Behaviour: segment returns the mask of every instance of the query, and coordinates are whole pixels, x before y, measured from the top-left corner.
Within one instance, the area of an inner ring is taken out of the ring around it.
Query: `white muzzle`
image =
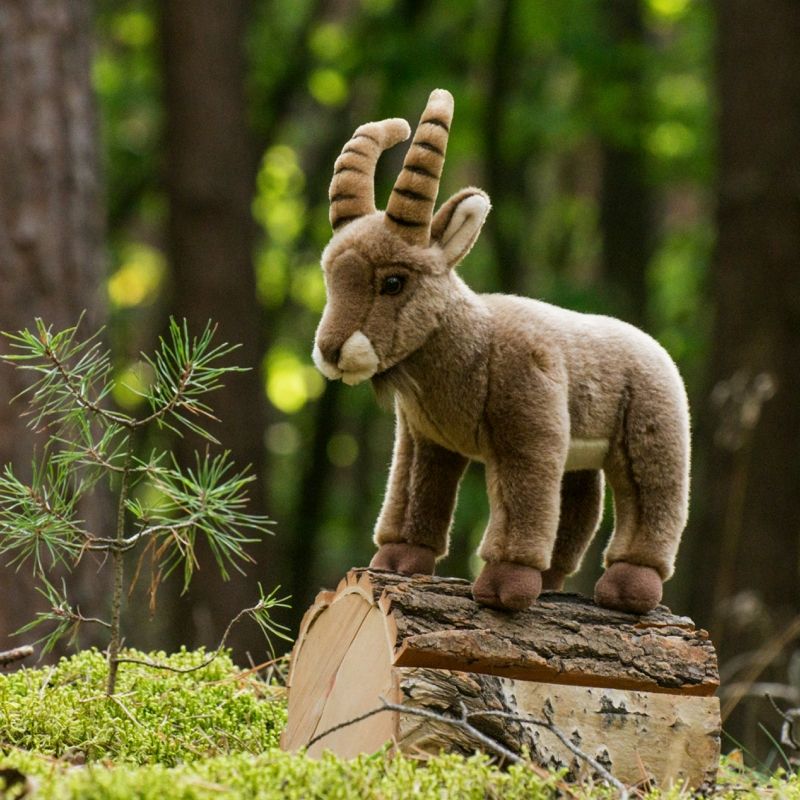
[[[315,365],[324,376],[333,380],[341,378],[343,382],[349,385],[355,385],[369,379],[377,372],[379,360],[369,339],[359,330],[352,334],[342,345],[339,362],[335,365],[325,360],[316,342],[311,356]]]

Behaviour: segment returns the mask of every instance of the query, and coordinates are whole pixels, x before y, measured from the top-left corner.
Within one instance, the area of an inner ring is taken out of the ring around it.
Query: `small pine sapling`
[[[147,557],[152,564],[151,603],[160,582],[179,569],[185,592],[197,565],[196,544],[204,538],[224,579],[250,559],[244,547],[269,531],[270,520],[247,511],[247,487],[255,476],[235,469],[228,451],[211,452],[211,446],[219,444],[206,425],[216,418],[204,398],[219,387],[224,376],[243,369],[222,362],[237,346],[214,343],[215,328],[209,323],[199,337],[190,336],[186,323],[172,320],[153,357],[141,356],[150,378],[147,388],[126,387],[140,396],[147,411],[139,416],[109,407],[115,383],[112,363],[98,333],[83,339],[78,336],[79,325],[57,332],[37,318],[34,329],[6,335],[13,351],[2,359],[33,374],[35,380],[21,393],[28,398],[30,427],[46,438],[40,454],[34,458],[30,481],[22,481],[8,464],[0,473],[0,552],[13,566],[30,565],[50,608],[19,631],[23,633],[47,621],[56,626],[40,640],[46,653],[65,635],[75,636],[82,625],[96,625],[108,630],[108,695],[114,694],[119,664],[138,660],[121,654],[121,612],[126,591],[125,562],[129,553],[137,551],[139,567]],[[110,564],[112,585],[108,617],[86,616],[68,601],[65,580],[56,583],[49,575],[56,566],[67,572],[88,552],[100,554]],[[208,442],[205,452],[195,454],[194,466],[181,465],[166,446],[157,447],[142,457],[141,451],[156,429],[179,435],[188,430]],[[116,502],[115,522],[111,533],[90,530],[78,512],[87,497],[104,480]],[[269,611],[284,604],[274,592],[265,594],[259,585],[259,601],[232,619],[213,658],[223,648],[232,624],[249,614],[265,633],[281,634]],[[127,583],[128,592],[138,576],[138,567]]]

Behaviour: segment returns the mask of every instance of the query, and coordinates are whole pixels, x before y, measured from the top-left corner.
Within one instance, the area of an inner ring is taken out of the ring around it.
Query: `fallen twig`
[[[613,776],[609,771],[593,758],[579,749],[549,720],[540,720],[535,718],[519,716],[508,712],[494,711],[483,711],[469,712],[462,703],[460,717],[454,717],[425,709],[410,707],[389,702],[380,697],[381,705],[351,719],[333,726],[311,738],[305,747],[309,747],[331,734],[385,711],[391,711],[447,724],[466,732],[489,750],[514,764],[527,765],[527,761],[474,726],[469,720],[474,717],[499,717],[511,721],[538,726],[550,731],[577,757],[587,763],[601,778],[612,786],[619,794],[620,800],[628,800],[629,794],[624,784]]]
[[[752,683],[733,682],[720,687],[718,694],[722,699],[734,695],[739,696],[743,690],[742,699],[754,697],[763,698],[769,696],[783,700],[795,706],[800,706],[800,687],[776,682],[759,681]]]
[[[795,750],[800,750],[800,743],[794,738],[793,731],[795,723],[800,719],[800,708],[792,708],[786,711],[782,710],[777,704],[771,694],[767,693],[765,696],[771,704],[773,708],[783,720],[781,731],[781,744],[790,747]]]
[[[243,609],[229,622],[216,649],[209,654],[201,663],[190,667],[174,667],[165,663],[125,656],[115,658],[117,664],[126,663],[137,664],[157,669],[183,674],[195,672],[209,666],[220,654],[224,648],[230,632],[234,625],[245,616],[259,610],[265,606],[263,600],[253,606]]]
[[[543,728],[549,731],[558,738],[561,743],[577,757],[585,762],[604,780],[613,786],[619,793],[621,798],[628,798],[628,791],[624,784],[616,778],[602,765],[595,759],[576,746],[569,739],[550,719],[542,720],[536,718],[521,716],[508,712],[488,710],[490,711],[478,711],[470,713],[467,717],[496,717]]]
[[[483,744],[498,755],[516,764],[522,764],[526,763],[520,756],[508,749],[503,745],[474,728],[464,717],[460,719],[443,715],[424,709],[418,709],[388,702],[383,698],[379,698],[382,705],[346,721],[333,726],[316,735],[309,740],[306,747],[310,747],[333,732],[343,729],[385,711],[393,711],[446,723],[465,731],[474,736]]]
[[[219,681],[223,682],[245,678],[251,675],[275,666],[283,662],[287,662],[291,656],[290,652],[258,664]]]
[[[5,651],[0,651],[0,665],[5,666],[28,657],[33,654],[34,651],[32,646],[27,645]]]

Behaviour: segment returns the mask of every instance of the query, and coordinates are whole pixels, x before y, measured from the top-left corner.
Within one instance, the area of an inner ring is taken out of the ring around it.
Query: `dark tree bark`
[[[251,487],[251,510],[265,514],[263,429],[266,409],[259,368],[262,356],[262,322],[256,298],[253,259],[255,224],[251,214],[257,160],[248,125],[245,86],[246,69],[244,37],[250,10],[249,0],[165,0],[161,7],[166,123],[166,177],[169,202],[168,249],[173,281],[172,314],[189,321],[191,329],[199,331],[209,319],[217,323],[219,340],[242,344],[234,356],[236,363],[250,368],[249,372],[230,376],[211,402],[222,423],[215,432],[240,466],[250,464],[257,479]],[[270,587],[276,577],[270,568],[275,543],[268,537],[250,550],[258,565],[247,570],[251,580],[237,579],[223,585],[208,552],[204,553],[200,571],[175,621],[175,639],[215,644],[229,619],[254,600],[256,577]],[[254,628],[243,627],[233,631],[230,642],[237,655],[260,652],[264,647]],[[186,459],[199,442],[187,440],[178,446]]]
[[[525,162],[515,155],[511,156],[507,153],[504,123],[510,94],[515,83],[514,17],[517,7],[516,0],[503,0],[498,4],[496,27],[489,65],[490,70],[486,101],[484,129],[485,139],[485,175],[486,187],[495,208],[486,220],[497,260],[497,278],[500,290],[509,293],[525,294],[528,289],[527,268],[523,254],[524,248],[519,228],[521,212],[527,220],[533,218],[533,209],[525,190]]]
[[[698,453],[705,458],[696,495],[704,513],[694,540],[693,612],[702,623],[711,625],[724,658],[758,644],[773,631],[783,630],[787,619],[800,613],[799,571],[800,557],[800,335],[800,84],[800,6],[792,0],[780,0],[766,9],[744,0],[717,3],[717,78],[720,101],[717,243],[712,266],[712,296],[716,305],[709,376],[711,400],[703,411]]]
[[[292,633],[296,632],[300,620],[318,587],[315,581],[315,569],[325,508],[333,477],[327,454],[327,446],[331,437],[336,431],[339,419],[339,400],[342,386],[340,382],[328,382],[316,407],[312,439],[305,458],[297,494],[289,545],[288,573],[283,585],[292,598],[292,607],[289,623]]]
[[[103,315],[102,284],[104,263],[103,242],[104,229],[94,97],[91,82],[92,21],[90,3],[77,0],[8,0],[0,12],[0,317],[3,331],[30,327],[37,315],[58,329],[76,323],[82,310],[87,310],[86,333],[94,332]],[[22,402],[9,407],[9,400],[23,388],[21,372],[3,366],[0,382],[0,461],[12,463],[23,476],[30,466],[35,439],[19,418]],[[19,574],[4,570],[0,574],[0,646],[17,626],[29,620],[37,602],[27,569]],[[80,580],[74,584],[80,601]],[[8,345],[2,340],[0,348],[5,352]]]
[[[615,53],[612,71],[603,87],[608,91],[608,84],[622,86],[628,97],[625,113],[612,137],[607,131],[602,141],[603,167],[600,197],[600,230],[602,238],[602,276],[611,294],[610,300],[615,313],[638,326],[646,323],[647,270],[653,251],[654,231],[653,194],[646,177],[646,154],[642,140],[647,112],[642,70],[643,63],[644,29],[641,0],[613,0],[603,6],[610,51]]]

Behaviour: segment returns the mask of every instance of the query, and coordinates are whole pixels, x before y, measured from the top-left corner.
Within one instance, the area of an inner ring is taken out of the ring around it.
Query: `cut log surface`
[[[458,717],[464,707],[470,714],[492,711],[549,721],[626,783],[653,777],[661,785],[684,781],[695,787],[714,778],[719,751],[719,702],[712,694],[719,683],[714,649],[706,633],[663,607],[643,616],[610,611],[574,594],[545,593],[527,612],[506,613],[481,607],[472,601],[470,584],[464,580],[422,576],[407,577],[381,571],[351,570],[334,592],[322,592],[305,615],[291,661],[288,722],[282,742],[285,749],[307,748],[313,757],[328,749],[346,757],[377,750],[389,741],[406,753],[475,752],[478,742],[449,724],[398,712],[382,712],[353,724],[344,724],[380,706],[381,700]],[[488,716],[475,716],[472,724],[515,753],[528,752],[539,765],[567,768],[572,776],[587,775],[587,767],[545,727]]]

